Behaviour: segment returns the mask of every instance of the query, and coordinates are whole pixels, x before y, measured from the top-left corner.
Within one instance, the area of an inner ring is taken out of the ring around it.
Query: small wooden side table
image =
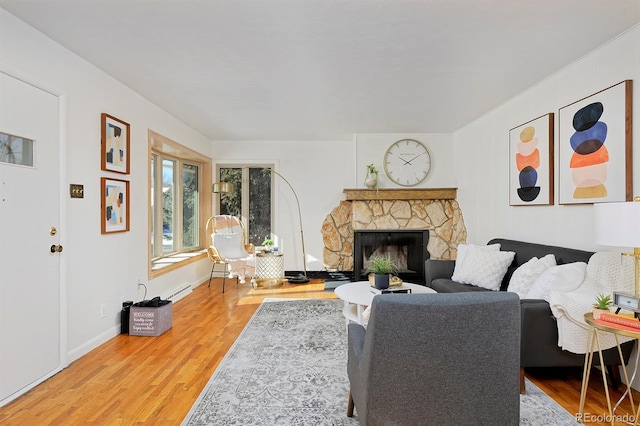
[[[640,410],[640,406],[636,409],[633,399],[632,391],[619,341],[618,336],[630,337],[634,339],[640,339],[640,330],[637,332],[606,325],[595,321],[592,313],[587,313],[583,315],[585,321],[590,327],[587,342],[579,408],[578,418],[580,422],[584,415],[584,406],[588,387],[588,383],[596,344],[600,362],[602,376],[611,424],[614,425],[614,415],[611,403],[602,352],[599,333],[604,332],[610,333],[614,335],[624,377],[627,389],[620,401],[624,399],[625,395],[629,397],[634,417],[634,425],[637,425],[639,420],[637,414]]]

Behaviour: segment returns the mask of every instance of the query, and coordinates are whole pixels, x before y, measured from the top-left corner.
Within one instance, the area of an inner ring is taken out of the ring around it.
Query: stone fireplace
[[[458,244],[466,242],[466,229],[461,211],[456,199],[456,188],[434,189],[386,189],[345,189],[346,200],[340,202],[325,219],[322,226],[322,233],[324,245],[323,260],[325,268],[330,271],[354,271],[354,231],[363,230],[429,230],[426,258],[438,259],[455,259]]]

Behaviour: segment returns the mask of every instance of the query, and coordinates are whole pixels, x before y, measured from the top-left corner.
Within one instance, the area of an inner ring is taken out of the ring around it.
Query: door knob
[[[51,245],[50,249],[51,253],[55,253],[57,252],[59,253],[63,251],[63,246],[59,245]]]

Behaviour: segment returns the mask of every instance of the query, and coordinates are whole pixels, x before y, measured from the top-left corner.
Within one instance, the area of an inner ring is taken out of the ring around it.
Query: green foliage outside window
[[[248,241],[256,246],[261,244],[264,236],[271,234],[271,173],[262,167],[220,167],[219,172],[219,181],[233,183],[235,192],[220,194],[220,213],[244,218],[248,220],[247,235]],[[243,192],[248,199],[248,206],[242,206]],[[243,172],[248,183],[247,189],[243,185]]]

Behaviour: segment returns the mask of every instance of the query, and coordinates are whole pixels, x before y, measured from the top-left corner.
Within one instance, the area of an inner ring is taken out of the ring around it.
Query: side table
[[[600,341],[600,332],[606,332],[614,335],[623,373],[627,388],[625,393],[620,399],[619,403],[627,396],[629,397],[633,413],[634,421],[634,425],[637,425],[639,420],[637,415],[640,410],[640,406],[636,409],[633,399],[632,391],[618,337],[621,336],[630,337],[634,339],[640,339],[640,330],[637,332],[615,327],[600,323],[595,321],[592,313],[587,313],[583,316],[585,321],[590,328],[587,341],[581,391],[578,418],[580,422],[584,415],[584,406],[588,387],[588,383],[596,346],[597,344],[597,352],[599,356],[603,382],[609,413],[609,419],[614,426],[614,413],[612,408],[608,386]]]
[[[256,276],[257,286],[275,286],[281,284],[284,280],[284,258],[282,253],[256,253]]]

